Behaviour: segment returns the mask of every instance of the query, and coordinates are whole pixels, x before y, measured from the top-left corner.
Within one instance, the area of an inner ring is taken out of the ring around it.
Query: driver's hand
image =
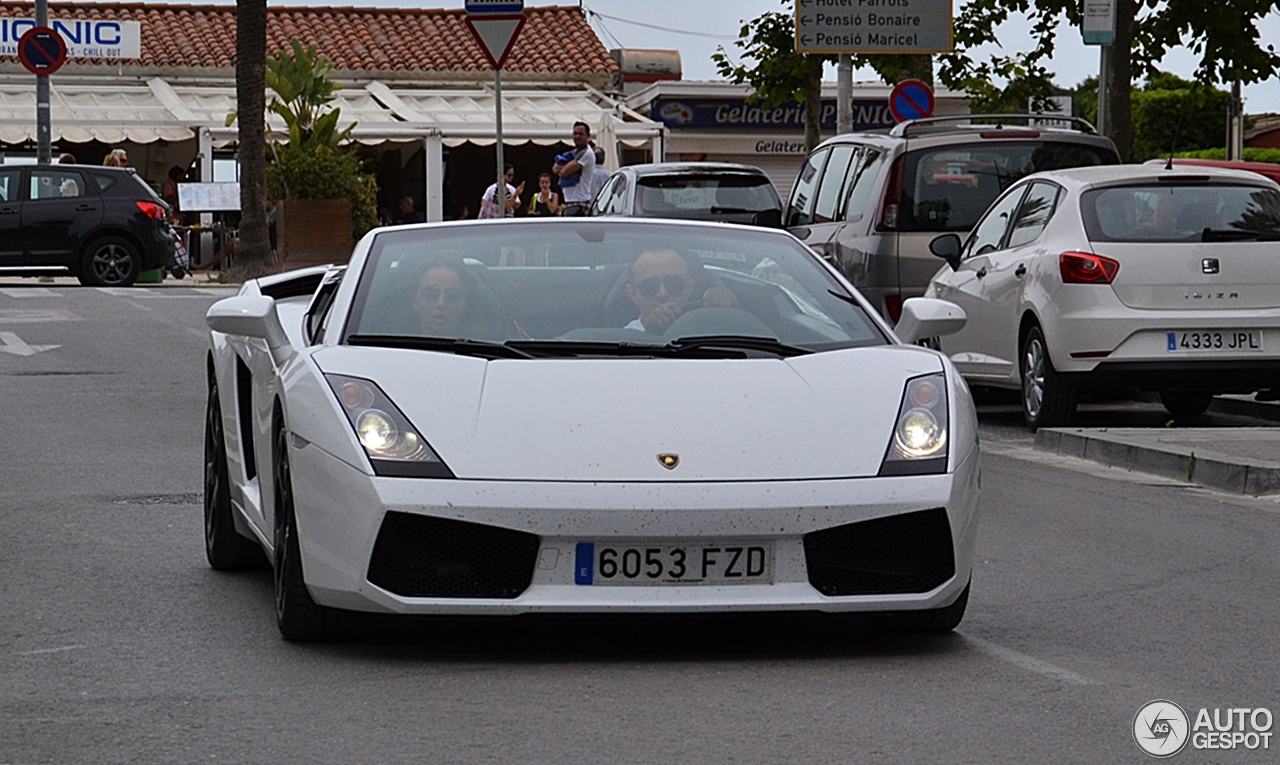
[[[732,291],[722,287],[712,287],[705,292],[702,298],[703,304],[708,307],[738,307],[738,300]]]
[[[645,326],[646,331],[655,334],[663,334],[682,313],[682,307],[674,303],[662,303],[654,308]]]

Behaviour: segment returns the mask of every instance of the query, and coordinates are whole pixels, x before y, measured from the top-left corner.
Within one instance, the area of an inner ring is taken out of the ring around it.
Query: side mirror
[[[206,323],[213,330],[224,334],[251,337],[264,340],[277,364],[281,363],[289,356],[291,349],[289,339],[279,319],[273,298],[260,295],[242,295],[218,301],[211,306],[206,315]]]
[[[954,233],[939,235],[930,242],[929,247],[932,254],[946,261],[953,271],[958,270],[961,262],[960,258],[962,243],[959,236]]]
[[[932,298],[910,298],[903,303],[901,318],[895,328],[895,332],[904,344],[914,344],[923,338],[943,336],[953,334],[961,330],[966,324],[967,316],[961,307],[951,302]]]
[[[780,209],[769,209],[759,211],[753,215],[752,224],[756,226],[775,228],[782,228],[782,213]]]

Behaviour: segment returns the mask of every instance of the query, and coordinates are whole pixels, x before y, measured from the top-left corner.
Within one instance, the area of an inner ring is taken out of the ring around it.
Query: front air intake
[[[386,514],[375,543],[368,571],[368,582],[402,597],[515,599],[531,584],[540,540],[533,534],[455,520],[392,512]]]
[[[822,595],[835,596],[923,593],[934,589],[956,575],[952,537],[946,510],[939,508],[849,524],[809,533],[803,539],[809,581]]]

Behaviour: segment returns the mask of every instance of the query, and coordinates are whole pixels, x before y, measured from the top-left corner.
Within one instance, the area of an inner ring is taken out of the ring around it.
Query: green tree
[[[1258,20],[1280,7],[1280,0],[1217,0],[1210,9],[1200,0],[1116,0],[1116,40],[1107,49],[1110,85],[1108,131],[1125,159],[1134,155],[1133,81],[1138,77],[1154,73],[1156,64],[1174,47],[1184,46],[1201,57],[1195,78],[1203,84],[1263,81],[1280,71],[1280,57],[1272,45],[1263,46],[1256,28]],[[997,28],[1016,13],[1032,20],[1033,49],[1013,57],[1030,72],[1052,59],[1059,23],[1064,19],[1074,28],[1080,27],[1080,7],[1077,0],[969,0],[955,20],[956,53],[941,56],[940,79],[950,87],[981,90],[981,84],[1002,73],[993,62],[975,62],[967,51],[984,43],[998,43]]]
[[[329,107],[342,85],[330,78],[335,66],[313,46],[304,48],[297,39],[292,39],[290,48],[266,60],[266,82],[274,95],[267,109],[284,119],[289,131],[288,141],[271,145],[271,161],[267,168],[267,192],[275,199],[315,200],[347,198],[351,203],[353,236],[358,238],[377,224],[377,185],[375,176],[362,172],[361,159],[353,147],[343,147],[355,126],[355,122],[339,130],[341,109]]]
[[[271,255],[265,211],[266,192],[265,113],[265,77],[267,10],[265,0],[236,0],[236,82],[238,125],[238,156],[240,167],[241,217],[232,278],[251,278],[269,273]]]

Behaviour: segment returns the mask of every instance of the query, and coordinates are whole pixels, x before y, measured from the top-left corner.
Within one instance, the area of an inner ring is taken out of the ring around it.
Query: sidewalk
[[[153,283],[137,283],[134,288],[162,288],[177,287],[200,288],[239,288],[239,283],[225,283],[218,281],[220,272],[197,272],[188,274],[182,279],[176,279],[166,274],[164,281]],[[0,287],[64,288],[81,286],[77,278],[72,276],[38,277],[26,277],[6,275],[0,277]]]
[[[1280,427],[1256,428],[1047,428],[1037,431],[1035,443],[1037,449],[1098,462],[1110,466],[1154,474],[1226,491],[1257,496],[1280,493]],[[1280,403],[1254,401],[1251,396],[1222,396],[1214,400],[1211,411],[1243,415],[1280,422]]]

